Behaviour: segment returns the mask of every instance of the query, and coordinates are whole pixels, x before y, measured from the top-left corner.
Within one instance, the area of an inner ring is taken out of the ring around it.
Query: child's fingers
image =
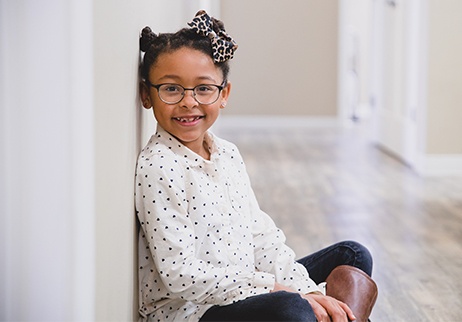
[[[338,302],[339,304],[342,308],[347,314],[349,318],[349,320],[356,320],[356,317],[355,317],[353,312],[347,304],[343,302],[339,301]]]

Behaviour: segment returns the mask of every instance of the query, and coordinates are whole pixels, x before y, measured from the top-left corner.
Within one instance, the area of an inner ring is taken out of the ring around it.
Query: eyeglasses
[[[193,88],[185,88],[178,84],[167,83],[161,84],[153,84],[146,80],[146,84],[157,89],[160,100],[167,104],[176,104],[180,102],[184,97],[187,90],[193,91],[193,96],[199,104],[208,105],[215,103],[218,100],[220,93],[224,88],[225,82],[222,83],[222,85],[208,84],[202,84],[198,85]]]

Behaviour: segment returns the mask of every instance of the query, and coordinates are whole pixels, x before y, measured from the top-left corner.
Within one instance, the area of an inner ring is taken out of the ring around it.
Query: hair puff
[[[147,52],[150,47],[158,36],[153,32],[152,31],[150,27],[147,26],[142,30],[140,38],[140,50],[143,52]]]

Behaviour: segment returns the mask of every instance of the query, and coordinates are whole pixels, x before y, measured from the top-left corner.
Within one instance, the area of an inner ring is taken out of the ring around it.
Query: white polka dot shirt
[[[266,213],[260,209],[250,185],[245,166],[236,146],[207,132],[206,141],[211,153],[210,162],[187,148],[158,125],[157,133],[152,136],[149,142],[139,155],[136,178],[136,203],[137,215],[141,226],[139,238],[139,265],[140,313],[143,321],[198,321],[208,308],[214,305],[226,305],[252,296],[271,292],[276,281],[306,294],[319,289],[309,277],[306,269],[295,261],[295,254],[285,243],[285,237]]]

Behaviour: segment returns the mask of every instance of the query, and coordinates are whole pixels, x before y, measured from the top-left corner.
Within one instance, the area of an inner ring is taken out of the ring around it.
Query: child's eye
[[[213,86],[205,85],[200,85],[196,87],[196,92],[199,93],[206,93],[210,92],[214,90],[214,87]]]
[[[177,85],[169,84],[167,84],[163,86],[162,90],[164,90],[164,91],[173,93],[176,92],[181,92],[181,88]]]

